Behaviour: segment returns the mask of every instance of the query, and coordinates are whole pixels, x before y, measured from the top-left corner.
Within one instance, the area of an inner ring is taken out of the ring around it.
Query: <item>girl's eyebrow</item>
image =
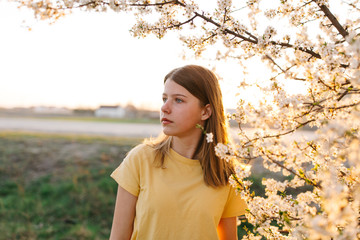
[[[182,94],[173,94],[169,96],[174,97],[179,97],[179,96],[187,98],[187,96]],[[167,96],[167,94],[165,93],[163,93],[163,96]]]

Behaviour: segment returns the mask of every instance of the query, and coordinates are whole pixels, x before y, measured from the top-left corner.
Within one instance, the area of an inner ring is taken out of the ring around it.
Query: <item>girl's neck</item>
[[[190,159],[193,159],[194,155],[200,139],[201,135],[198,136],[200,137],[192,137],[191,139],[187,138],[187,139],[176,137],[174,136],[172,139],[172,149],[179,154]]]

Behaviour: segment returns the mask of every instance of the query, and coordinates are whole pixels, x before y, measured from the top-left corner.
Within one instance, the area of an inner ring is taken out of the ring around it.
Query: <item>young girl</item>
[[[246,204],[228,183],[229,176],[234,172],[232,164],[220,159],[215,155],[214,147],[218,142],[225,143],[229,141],[227,133],[222,97],[217,78],[210,70],[196,65],[189,65],[172,70],[164,79],[163,106],[161,108],[161,122],[164,135],[155,140],[138,146],[131,150],[121,164],[111,175],[119,184],[110,239],[186,240],[237,239],[237,232],[236,217],[245,213]],[[213,141],[208,142],[200,126],[208,133],[213,133]]]

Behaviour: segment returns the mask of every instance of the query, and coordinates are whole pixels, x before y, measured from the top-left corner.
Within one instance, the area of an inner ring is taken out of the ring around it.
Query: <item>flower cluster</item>
[[[207,133],[206,136],[206,140],[208,143],[213,142],[213,133]]]

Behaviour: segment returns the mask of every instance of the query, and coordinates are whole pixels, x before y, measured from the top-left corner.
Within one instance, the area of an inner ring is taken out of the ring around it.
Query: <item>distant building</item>
[[[95,116],[98,117],[119,118],[124,118],[126,115],[126,111],[123,107],[119,106],[100,106],[99,108],[95,110]]]

